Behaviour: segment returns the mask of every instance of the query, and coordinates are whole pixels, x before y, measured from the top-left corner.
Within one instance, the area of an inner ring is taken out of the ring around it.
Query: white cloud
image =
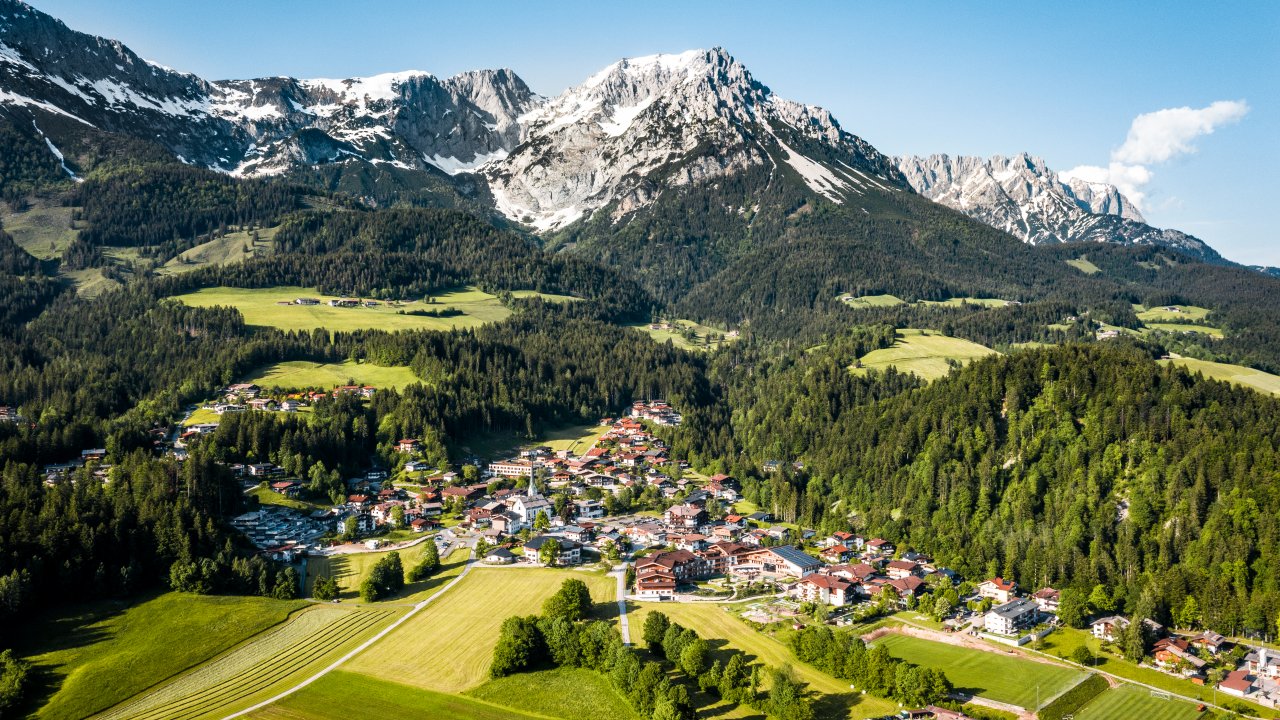
[[[1065,181],[1073,178],[1096,183],[1108,183],[1114,185],[1138,207],[1142,207],[1146,196],[1142,188],[1151,181],[1153,174],[1147,166],[1166,162],[1177,156],[1195,152],[1194,140],[1198,137],[1213,133],[1218,127],[1238,121],[1248,113],[1250,107],[1243,101],[1217,101],[1204,108],[1170,108],[1140,115],[1133,120],[1124,144],[1112,152],[1110,164],[1105,167],[1083,165],[1061,173],[1060,178]]]

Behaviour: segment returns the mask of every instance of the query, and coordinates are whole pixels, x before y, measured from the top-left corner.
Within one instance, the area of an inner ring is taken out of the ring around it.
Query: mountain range
[[[576,236],[587,223],[614,228],[655,205],[661,197],[756,173],[765,177],[745,197],[719,208],[748,218],[760,209],[760,188],[784,181],[804,191],[813,201],[867,208],[868,196],[913,191],[1031,243],[1096,242],[1167,246],[1213,262],[1224,262],[1206,243],[1182,232],[1152,228],[1129,200],[1111,185],[1064,182],[1040,160],[1025,154],[987,159],[943,156],[890,158],[847,130],[825,109],[779,98],[721,48],[620,60],[552,99],[537,95],[511,69],[479,70],[443,79],[417,70],[349,79],[266,78],[211,81],[144,60],[120,42],[81,33],[20,1],[0,1],[0,112],[18,127],[38,133],[67,173],[77,173],[76,159],[64,158],[58,144],[78,129],[120,134],[158,145],[182,162],[240,176],[255,177],[315,172],[362,173],[366,189],[395,173],[399,187],[433,187],[488,208],[538,234]]]

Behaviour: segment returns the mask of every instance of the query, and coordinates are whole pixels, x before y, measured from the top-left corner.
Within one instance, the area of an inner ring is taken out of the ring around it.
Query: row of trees
[[[849,632],[834,631],[827,625],[814,625],[806,627],[789,637],[791,648],[798,658],[838,678],[851,680],[857,688],[910,707],[918,707],[946,700],[954,687],[941,670],[930,667],[920,667],[893,657],[883,643],[869,649],[859,637]]]

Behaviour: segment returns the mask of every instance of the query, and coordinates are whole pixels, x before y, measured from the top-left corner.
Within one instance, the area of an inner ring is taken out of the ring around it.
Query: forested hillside
[[[1138,346],[1070,345],[980,361],[942,381],[916,389],[891,376],[873,383],[840,371],[854,350],[839,347],[795,362],[727,352],[717,358],[717,371],[729,379],[734,443],[708,446],[702,459],[731,457],[740,449],[757,465],[768,459],[802,461],[804,470],[771,474],[746,488],[747,495],[786,519],[823,528],[854,526],[932,555],[970,578],[1003,574],[1026,586],[1068,587],[1087,593],[1099,583],[1128,611],[1168,618],[1189,595],[1197,598],[1208,625],[1223,630],[1261,632],[1280,609],[1280,500],[1275,479],[1280,471],[1280,401],[1222,383],[1197,380],[1178,368],[1158,365]],[[694,444],[704,435],[696,419],[678,434]]]

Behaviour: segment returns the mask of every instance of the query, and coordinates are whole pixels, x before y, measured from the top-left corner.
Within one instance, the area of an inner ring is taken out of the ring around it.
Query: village
[[[1060,592],[1047,586],[1029,591],[1002,577],[965,579],[924,553],[896,547],[892,541],[844,530],[823,534],[781,521],[745,502],[739,481],[727,475],[700,476],[671,454],[658,429],[681,425],[681,414],[662,400],[637,400],[622,417],[599,419],[602,432],[579,452],[536,444],[487,463],[477,458],[460,471],[440,470],[421,458],[422,441],[407,437],[394,443],[395,462],[346,479],[346,502],[300,507],[306,484],[269,462],[228,465],[257,506],[229,521],[266,557],[286,563],[337,552],[370,551],[412,544],[446,528],[477,551],[477,560],[491,566],[563,567],[589,565],[626,566],[626,596],[634,601],[696,603],[756,599],[741,616],[760,624],[822,622],[839,626],[911,611],[934,617],[944,631],[1015,647],[1034,646],[1060,628]],[[1142,665],[1268,708],[1280,706],[1280,651],[1234,644],[1214,632],[1176,633],[1149,619],[1140,619],[1151,650]],[[377,387],[347,384],[330,390],[271,396],[256,384],[236,383],[203,408],[217,415],[248,411],[294,413],[328,396],[374,397]],[[75,460],[45,467],[46,483],[62,482],[82,468],[104,483],[111,479],[104,448],[88,448]],[[154,431],[156,448],[182,461],[190,444],[217,430],[217,421]],[[1117,646],[1133,619],[1110,613],[1089,619],[1088,632],[1106,648]],[[618,497],[645,498],[651,510],[619,510]],[[18,422],[16,410],[3,408],[3,421]],[[932,717],[965,717],[938,708]]]

